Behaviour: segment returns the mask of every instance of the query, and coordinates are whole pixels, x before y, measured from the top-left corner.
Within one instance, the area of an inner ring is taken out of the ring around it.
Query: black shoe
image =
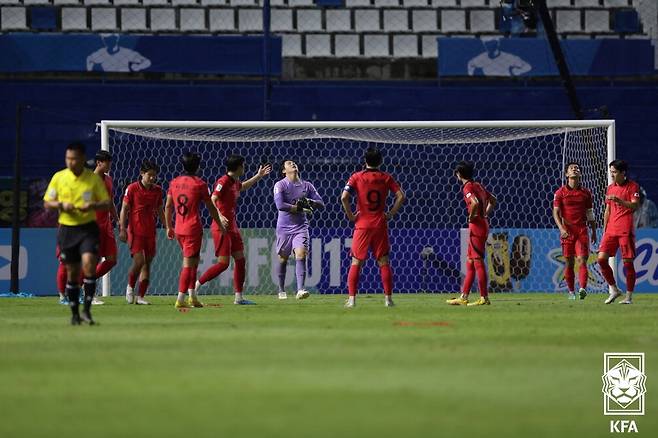
[[[81,318],[82,322],[84,322],[90,325],[94,325],[96,324],[91,315],[89,311],[83,311],[83,312],[80,318]]]
[[[81,325],[81,319],[79,314],[73,314],[71,320],[71,325]]]

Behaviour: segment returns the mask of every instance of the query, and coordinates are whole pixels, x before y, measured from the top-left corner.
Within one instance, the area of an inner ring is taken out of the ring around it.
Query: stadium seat
[[[181,8],[180,11],[180,19],[179,19],[181,31],[207,31],[205,16],[206,10],[202,8]]]
[[[87,19],[87,12],[86,8],[82,7],[63,7],[61,11],[61,26],[63,31],[74,31],[87,30],[89,29]]]
[[[166,6],[170,5],[170,0],[142,0],[144,6]]]
[[[114,0],[113,3],[116,6],[141,6],[141,2],[138,0]]]
[[[399,7],[400,5],[400,0],[374,0],[374,5],[377,7]]]
[[[275,32],[282,31],[291,31],[293,28],[293,9],[273,8],[271,11],[271,30]],[[301,45],[301,39],[299,43]]]
[[[496,30],[495,21],[495,14],[493,10],[475,9],[470,11],[470,30],[475,33],[482,32],[492,32]]]
[[[556,30],[559,32],[575,32],[582,31],[581,22],[581,10],[566,10],[562,9],[556,11]]]
[[[41,5],[49,5],[53,2],[50,0],[23,0],[23,4],[26,6]]]
[[[398,58],[411,57],[418,57],[419,53],[418,43],[418,39],[417,35],[411,34],[399,34],[397,35],[393,35],[393,56]]]
[[[290,7],[305,6],[315,6],[313,0],[288,0],[288,4]]]
[[[334,36],[335,56],[340,57],[356,57],[360,56],[360,38],[358,34],[337,34]]]
[[[441,32],[465,32],[466,28],[465,11],[460,9],[447,9],[441,11]]]
[[[30,27],[32,30],[45,31],[54,31],[58,30],[58,8],[50,6],[38,6],[29,8],[30,18]]]
[[[262,31],[262,9],[238,9],[238,29],[243,32],[255,32]]]
[[[91,8],[91,31],[115,31],[118,29],[117,22],[117,9],[113,8]]]
[[[282,57],[297,57],[302,56],[301,34],[295,33],[290,33],[286,34],[282,34]]]
[[[608,10],[585,10],[585,32],[610,32],[610,16]]]
[[[172,5],[175,6],[194,6],[199,4],[198,0],[172,0]]]
[[[408,11],[405,9],[392,9],[388,10],[383,10],[383,27],[385,31],[409,31],[409,20]]]
[[[412,10],[412,30],[415,32],[436,32],[438,28],[437,10],[432,9],[424,9],[420,10]]]
[[[175,9],[171,8],[150,8],[150,26],[151,30],[156,31],[173,31],[177,30],[176,21],[176,13]]]
[[[608,8],[619,7],[628,7],[629,5],[629,0],[604,0],[604,6]]]
[[[546,0],[547,6],[549,8],[564,7],[568,8],[573,6],[571,0]]]
[[[54,0],[53,3],[53,5],[57,6],[70,5],[77,5],[81,3],[81,0]]]
[[[430,0],[431,2],[431,6],[436,7],[453,7],[457,5],[457,4],[456,0]]]
[[[209,30],[213,32],[228,32],[236,30],[235,21],[235,9],[209,9]]]
[[[371,0],[346,0],[345,2],[345,6],[346,8],[365,7],[371,6],[372,4]]]
[[[0,0],[0,6],[9,5],[20,5],[22,1],[18,0]]]
[[[600,3],[599,0],[574,0],[574,5],[576,8],[593,7],[600,7]]]
[[[255,6],[257,5],[256,0],[229,0],[229,4],[232,6]]]
[[[323,30],[322,19],[322,9],[299,9],[296,11],[297,17],[297,30],[301,32],[315,31],[319,31]]]
[[[460,6],[465,7],[482,7],[486,5],[486,4],[485,0],[461,0]]]
[[[389,42],[389,35],[381,34],[363,34],[364,48],[364,56],[369,57],[390,57]]]
[[[228,0],[201,0],[201,5],[206,6],[220,6],[228,4]]]
[[[146,8],[121,8],[121,30],[126,31],[135,31],[139,32],[148,30],[146,22]]]
[[[3,30],[27,30],[27,26],[26,7],[9,7],[2,7],[0,11],[1,18],[0,21],[0,28]]]
[[[112,4],[110,0],[84,0],[83,3],[88,6],[99,6],[110,5]],[[93,23],[92,26],[93,28]]]
[[[428,0],[403,0],[403,6],[408,8],[413,7],[427,7],[430,5],[429,4]]]
[[[348,31],[352,30],[351,17],[350,18],[351,12],[347,9],[329,9],[325,11],[326,17],[326,30],[334,32],[339,31]]]
[[[637,10],[632,9],[620,9],[614,12],[614,31],[618,33],[639,33],[641,29],[640,23]]]
[[[322,57],[332,56],[331,49],[331,43],[329,34],[306,34],[305,37],[306,49],[305,53],[307,57],[315,57],[324,56]]]
[[[422,35],[421,38],[422,57],[427,58],[437,58],[437,39],[439,35],[433,35]]]
[[[354,11],[355,30],[360,31],[368,31],[379,30],[381,29],[380,20],[380,14],[379,10],[373,9],[358,9]]]

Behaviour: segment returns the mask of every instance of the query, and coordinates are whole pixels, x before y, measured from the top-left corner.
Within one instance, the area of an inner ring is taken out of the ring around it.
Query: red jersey
[[[396,193],[400,190],[400,186],[390,174],[376,169],[367,169],[352,174],[347,183],[344,190],[356,196],[357,204],[357,216],[355,224],[355,229],[377,229],[386,228],[387,225],[385,217],[386,199],[389,192]]]
[[[606,199],[606,203],[610,209],[610,214],[607,223],[605,233],[612,236],[634,235],[633,210],[625,207],[615,202]],[[640,194],[639,185],[635,182],[628,179],[622,185],[614,183],[608,186],[606,195],[614,195],[623,200],[629,202],[634,201],[639,202]]]
[[[101,230],[107,229],[112,230],[111,215],[111,210],[98,211],[97,209],[96,214],[96,220],[98,225]],[[108,174],[104,174],[100,176],[104,183],[107,190],[110,202],[114,202],[113,199],[113,183],[111,178]]]
[[[167,195],[172,197],[174,203],[175,217],[175,234],[185,236],[202,235],[203,229],[199,212],[201,201],[210,201],[210,196],[208,188],[205,182],[197,176],[183,175],[171,180]]]
[[[238,231],[238,227],[236,219],[237,200],[240,194],[242,185],[241,181],[235,179],[228,175],[224,175],[216,181],[212,194],[217,197],[217,199],[215,204],[223,216],[227,218],[229,222],[228,231]],[[220,231],[219,225],[214,220],[210,228],[216,231]]]
[[[586,227],[587,223],[586,215],[586,211],[593,208],[592,195],[590,191],[582,186],[578,188],[572,188],[565,184],[557,190],[554,195],[553,207],[558,208],[560,211],[565,225],[571,227]]]
[[[474,196],[478,201],[476,215],[469,225],[488,230],[488,222],[485,213],[486,204],[492,196],[481,183],[473,181],[467,181],[463,187],[463,198],[466,205],[467,211],[470,211],[471,201]]]
[[[123,202],[130,206],[130,213],[128,225],[130,232],[134,235],[151,237],[155,235],[156,229],[156,218],[158,213],[162,208],[162,202],[163,192],[161,187],[157,185],[153,185],[148,189],[139,181],[130,184],[127,188],[124,195]]]

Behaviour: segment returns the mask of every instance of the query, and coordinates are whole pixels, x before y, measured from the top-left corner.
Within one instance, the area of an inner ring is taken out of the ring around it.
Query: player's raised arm
[[[246,190],[252,187],[256,183],[271,172],[272,168],[271,164],[267,163],[269,164],[264,164],[259,166],[258,172],[253,176],[247,180],[243,182],[241,188],[241,192]]]

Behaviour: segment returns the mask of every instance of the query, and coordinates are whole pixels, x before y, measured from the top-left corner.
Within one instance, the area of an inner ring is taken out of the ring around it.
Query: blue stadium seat
[[[30,25],[31,29],[42,31],[51,31],[57,29],[57,16],[58,8],[47,6],[45,7],[36,7],[30,8],[30,19],[31,17]]]
[[[615,12],[614,17],[614,31],[618,33],[639,33],[641,29],[638,14],[635,9],[620,9]]]

